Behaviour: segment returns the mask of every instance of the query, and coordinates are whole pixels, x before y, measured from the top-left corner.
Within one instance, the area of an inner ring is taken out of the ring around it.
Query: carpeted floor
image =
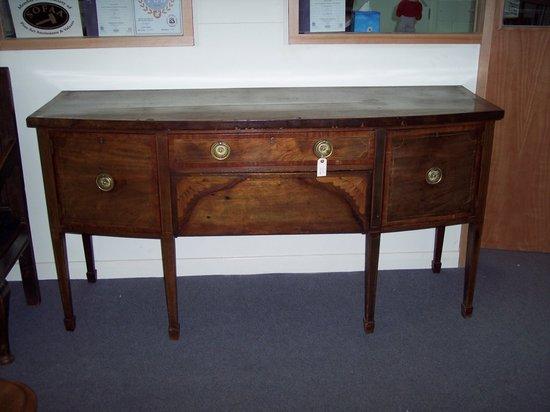
[[[426,270],[380,272],[375,333],[367,337],[362,330],[363,280],[361,272],[305,275],[211,276],[178,278],[182,331],[180,341],[169,341],[162,279],[99,280],[96,285],[74,280],[72,289],[78,328],[72,334],[64,331],[56,282],[41,281],[43,304],[35,308],[25,306],[20,284],[12,281],[11,342],[16,363],[0,368],[0,377],[24,382],[36,391],[40,411],[203,410],[390,410],[405,411],[434,410],[481,410],[550,411],[550,254],[520,253],[482,250],[472,320],[461,319],[462,271],[449,268],[437,276]]]

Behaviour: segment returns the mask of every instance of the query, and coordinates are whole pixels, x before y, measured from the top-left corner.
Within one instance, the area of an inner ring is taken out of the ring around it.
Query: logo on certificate
[[[29,25],[38,29],[51,30],[57,29],[64,26],[69,20],[69,12],[64,8],[55,4],[44,2],[36,3],[29,6],[23,11],[23,18],[25,22],[29,24]]]
[[[170,11],[173,8],[175,0],[138,0],[139,6],[147,13],[152,15],[153,17],[158,18]]]
[[[176,16],[172,14],[170,14],[167,18],[167,22],[168,26],[173,27],[175,27],[178,21]]]
[[[8,3],[15,32],[17,38],[64,37],[79,37],[83,35],[79,5],[79,0],[49,0],[45,1],[37,0],[0,0],[1,3]]]

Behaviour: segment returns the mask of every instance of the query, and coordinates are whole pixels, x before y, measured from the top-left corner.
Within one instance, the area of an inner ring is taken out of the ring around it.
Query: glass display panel
[[[478,18],[478,0],[299,0],[299,34],[318,33],[425,33],[472,33],[477,31],[476,22]]]
[[[0,21],[3,39],[27,39],[79,37],[108,37],[179,36],[184,35],[184,0],[25,0],[0,0]]]
[[[503,21],[503,25],[508,26],[550,26],[550,0],[504,0]]]

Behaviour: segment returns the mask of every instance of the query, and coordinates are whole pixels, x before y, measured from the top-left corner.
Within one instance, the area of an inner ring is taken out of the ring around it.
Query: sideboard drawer
[[[315,170],[318,157],[314,152],[315,145],[319,142],[328,142],[332,147],[332,152],[328,158],[329,170],[359,170],[372,169],[374,154],[374,132],[370,130],[344,131],[318,130],[320,131],[301,131],[239,132],[174,134],[170,140],[170,164],[173,171],[186,172],[197,171],[243,170],[250,171],[308,171]],[[221,152],[218,160],[212,152],[217,144],[222,145]]]
[[[66,132],[57,131],[50,134],[53,144],[53,152],[57,192],[59,200],[62,225],[68,230],[84,230],[92,227],[102,233],[155,234],[160,233],[159,202],[155,136],[142,134]]]
[[[312,173],[261,173],[206,175],[193,174],[180,176],[175,184],[176,191],[178,235],[230,235],[275,234],[340,233],[364,232],[367,228],[369,220],[371,191],[371,172],[356,172],[334,173],[326,177],[317,178]]]
[[[397,227],[404,224],[414,227],[416,221],[421,222],[420,226],[432,226],[442,219],[449,221],[465,219],[473,215],[478,181],[478,163],[480,159],[480,140],[483,129],[471,125],[425,129],[388,131],[388,140],[386,150],[383,224],[386,228]]]

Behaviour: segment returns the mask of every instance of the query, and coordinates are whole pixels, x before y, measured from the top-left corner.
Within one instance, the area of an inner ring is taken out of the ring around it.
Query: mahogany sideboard
[[[179,339],[179,327],[177,303],[175,237],[180,236],[277,234],[366,233],[364,330],[373,332],[380,236],[384,232],[436,227],[433,272],[439,272],[445,225],[469,224],[462,315],[471,316],[495,120],[502,119],[504,111],[458,85],[421,87],[221,89],[193,90],[65,91],[26,119],[28,125],[37,129],[52,240],[67,331],[75,328],[65,241],[65,233],[82,234],[89,282],[96,281],[91,235],[158,238],[161,244],[170,338]]]

